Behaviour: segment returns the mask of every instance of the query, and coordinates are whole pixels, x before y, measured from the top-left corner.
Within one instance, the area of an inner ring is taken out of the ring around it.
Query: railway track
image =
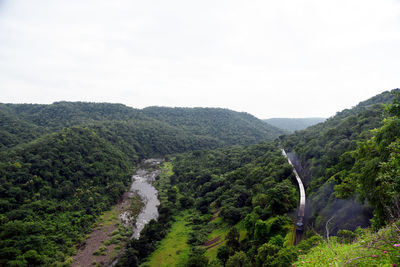
[[[281,149],[282,153],[287,159],[289,163],[289,164],[293,166],[293,172],[295,175],[298,185],[300,193],[300,198],[298,210],[297,215],[297,221],[295,225],[296,229],[295,239],[294,241],[294,245],[297,245],[302,239],[304,231],[305,225],[304,219],[305,215],[306,200],[306,196],[304,186],[301,179],[294,166],[290,159],[288,157],[284,149]]]

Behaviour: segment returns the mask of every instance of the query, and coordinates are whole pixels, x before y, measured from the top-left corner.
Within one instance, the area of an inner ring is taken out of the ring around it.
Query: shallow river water
[[[152,185],[156,178],[160,174],[160,170],[158,167],[163,160],[161,159],[148,159],[143,162],[142,167],[138,168],[136,172],[132,177],[132,183],[130,189],[128,193],[131,198],[134,194],[138,194],[144,203],[144,206],[141,211],[137,217],[135,225],[131,225],[130,220],[130,214],[128,210],[120,214],[119,217],[120,221],[127,226],[131,226],[133,231],[132,238],[138,239],[140,237],[140,233],[148,222],[149,222],[153,219],[158,219],[158,207],[160,203],[158,199],[158,192],[154,186]],[[118,259],[115,259],[111,265],[112,267],[117,263]]]
[[[136,220],[136,224],[133,228],[133,234],[132,238],[139,238],[140,233],[143,229],[145,225],[153,219],[157,219],[158,215],[158,207],[160,203],[158,199],[158,192],[152,184],[160,173],[160,169],[149,169],[145,167],[137,170],[136,174],[132,176],[133,181],[131,185],[130,192],[139,194],[145,204],[142,210],[139,214]],[[149,159],[143,162],[146,165],[152,167],[159,165],[162,161],[158,159]]]

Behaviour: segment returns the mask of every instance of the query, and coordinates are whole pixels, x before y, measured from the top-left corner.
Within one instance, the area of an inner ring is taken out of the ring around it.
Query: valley
[[[133,238],[138,239],[142,230],[150,220],[156,220],[158,216],[158,212],[157,208],[159,203],[157,191],[152,185],[160,172],[159,165],[162,161],[161,159],[145,159],[141,164],[132,177],[132,182],[128,191],[123,194],[119,203],[114,206],[111,212],[107,212],[102,215],[94,230],[89,236],[73,258],[72,262],[72,266],[87,266],[92,265],[107,266],[109,265],[114,266],[118,260],[118,255],[121,255],[127,242]]]
[[[308,128],[290,134],[246,113],[214,108],[177,108],[151,107],[140,110],[118,104],[73,102],[57,102],[51,105],[21,104],[0,104],[0,266],[165,266],[321,266],[332,264],[339,266],[394,266],[400,263],[398,220],[400,131],[399,93],[398,89],[373,97]]]

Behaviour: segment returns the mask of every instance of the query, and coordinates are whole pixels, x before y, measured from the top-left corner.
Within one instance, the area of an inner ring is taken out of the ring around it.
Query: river
[[[133,233],[132,238],[138,239],[140,237],[140,233],[143,229],[145,225],[153,219],[157,219],[158,215],[158,207],[160,203],[158,197],[158,192],[153,185],[153,183],[158,175],[160,174],[160,169],[156,167],[163,161],[160,159],[148,159],[143,162],[142,167],[137,169],[136,173],[132,178],[133,181],[129,190],[129,194],[138,194],[141,198],[145,205],[137,217],[136,224],[132,227]],[[120,214],[121,221],[125,220],[124,219],[124,214]]]
[[[161,159],[148,159],[143,161],[143,162],[136,172],[132,177],[132,183],[129,190],[128,195],[128,199],[132,197],[134,194],[138,194],[144,203],[144,207],[142,208],[136,219],[136,223],[134,224],[131,223],[132,218],[131,217],[129,211],[124,211],[119,215],[119,219],[124,225],[128,227],[132,227],[132,233],[131,239],[133,238],[137,239],[140,237],[140,233],[143,229],[147,223],[154,219],[158,219],[158,207],[160,203],[158,197],[158,192],[153,185],[157,177],[160,173],[159,165],[164,161]],[[110,265],[113,266],[118,262],[118,258],[113,261],[114,262]]]

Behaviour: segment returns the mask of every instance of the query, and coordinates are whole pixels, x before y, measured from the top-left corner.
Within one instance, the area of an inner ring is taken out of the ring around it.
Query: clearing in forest
[[[166,236],[160,243],[158,247],[150,256],[147,262],[141,266],[185,266],[185,264],[189,258],[190,247],[187,242],[191,228],[187,225],[190,223],[190,211],[186,211],[179,215],[175,217],[175,221],[172,225],[169,232]]]

